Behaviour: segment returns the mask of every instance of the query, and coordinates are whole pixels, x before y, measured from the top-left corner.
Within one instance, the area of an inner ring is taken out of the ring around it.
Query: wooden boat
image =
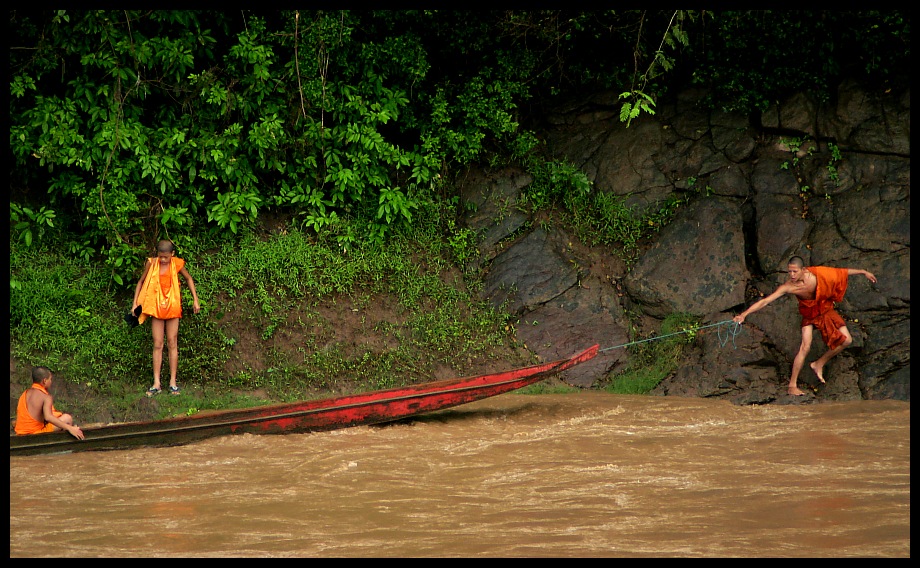
[[[125,423],[83,428],[85,440],[78,440],[66,432],[10,436],[10,457],[69,452],[110,450],[181,445],[216,436],[245,433],[258,434],[278,434],[322,431],[360,425],[383,423],[476,401],[522,388],[564,371],[597,355],[597,344],[569,358],[497,373],[438,381],[359,394],[316,400],[213,412],[154,421]]]

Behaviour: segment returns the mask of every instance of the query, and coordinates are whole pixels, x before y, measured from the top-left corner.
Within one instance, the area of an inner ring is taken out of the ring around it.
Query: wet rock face
[[[809,395],[795,398],[785,395],[792,362],[801,340],[800,317],[793,298],[782,298],[753,315],[726,341],[728,324],[701,332],[685,352],[679,370],[655,389],[660,394],[726,398],[742,404],[827,399],[910,399],[910,101],[909,92],[874,93],[845,81],[834,103],[821,103],[802,93],[753,118],[703,110],[697,103],[704,93],[688,90],[662,106],[657,116],[643,116],[628,128],[616,119],[615,98],[605,94],[569,104],[548,117],[545,138],[552,156],[582,168],[598,190],[621,196],[638,212],[653,211],[675,194],[688,199],[632,266],[610,264],[615,251],[579,249],[562,229],[544,226],[514,207],[531,178],[513,167],[495,173],[472,169],[460,189],[468,211],[464,223],[479,235],[482,255],[476,267],[485,270],[484,296],[519,316],[518,334],[531,350],[547,360],[564,356],[597,342],[605,352],[589,366],[580,366],[568,382],[587,387],[600,385],[628,361],[628,329],[635,324],[644,337],[654,337],[661,320],[673,312],[691,312],[708,324],[726,321],[783,282],[789,257],[801,255],[808,264],[867,269],[878,277],[876,284],[859,275],[851,277],[846,297],[838,306],[855,341],[825,367],[826,385],[820,385],[806,365],[798,382]],[[817,332],[807,362],[815,359],[826,350]]]
[[[626,289],[647,314],[662,319],[672,312],[686,312],[698,314],[726,311],[744,302],[748,272],[745,262],[742,214],[736,202],[720,198],[705,198],[688,205],[686,210],[662,230],[653,246],[646,251],[624,279]]]

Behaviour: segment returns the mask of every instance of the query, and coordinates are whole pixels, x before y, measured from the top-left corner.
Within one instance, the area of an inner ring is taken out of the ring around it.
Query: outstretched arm
[[[848,268],[847,270],[848,276],[860,274],[864,275],[868,279],[873,283],[878,282],[876,278],[872,273],[865,270],[859,269]]]
[[[737,323],[743,323],[747,316],[763,308],[772,302],[785,294],[788,290],[788,284],[784,284],[779,287],[770,295],[756,302],[740,314],[734,317],[733,321]]]

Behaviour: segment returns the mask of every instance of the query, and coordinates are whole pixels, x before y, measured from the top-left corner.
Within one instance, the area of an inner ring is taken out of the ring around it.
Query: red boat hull
[[[486,375],[446,380],[340,397],[243,409],[220,411],[157,421],[117,424],[83,429],[86,438],[81,441],[63,432],[10,437],[10,456],[18,456],[80,451],[109,450],[180,445],[216,436],[245,433],[260,434],[277,434],[321,431],[393,421],[420,414],[464,404],[519,389],[564,371],[597,355],[598,345],[594,346],[569,358],[513,370]]]

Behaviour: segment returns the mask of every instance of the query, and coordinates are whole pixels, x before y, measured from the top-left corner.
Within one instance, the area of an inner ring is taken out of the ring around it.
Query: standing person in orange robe
[[[48,392],[53,380],[53,374],[47,367],[37,366],[32,369],[32,378],[33,384],[20,397],[17,408],[15,431],[17,435],[24,435],[65,430],[76,438],[82,440],[86,438],[80,427],[74,425],[74,420],[72,416],[57,410],[54,406],[52,395]]]
[[[820,266],[805,267],[802,257],[793,256],[788,263],[789,280],[781,285],[770,295],[752,304],[749,308],[733,318],[734,322],[741,324],[747,316],[759,310],[785,294],[790,294],[798,298],[801,321],[802,341],[793,362],[791,377],[787,390],[790,395],[800,396],[806,394],[797,387],[797,380],[811,347],[814,327],[818,329],[828,349],[820,358],[809,364],[821,383],[825,383],[823,368],[828,361],[852,343],[852,337],[843,319],[835,310],[835,304],[843,299],[847,288],[849,275],[862,274],[873,283],[878,281],[871,272],[860,269],[824,267]]]
[[[171,394],[180,394],[180,389],[177,383],[178,357],[178,337],[179,321],[182,316],[181,298],[178,274],[183,276],[193,297],[193,308],[195,315],[201,311],[194,281],[186,268],[186,261],[175,256],[175,246],[170,240],[160,240],[157,246],[157,256],[147,259],[144,270],[138,282],[133,300],[132,313],[138,313],[136,308],[141,307],[138,323],[143,323],[148,317],[152,318],[153,356],[153,385],[146,393],[147,397],[155,396],[161,392],[161,372],[164,342],[164,336],[168,349],[170,377],[169,388]]]

